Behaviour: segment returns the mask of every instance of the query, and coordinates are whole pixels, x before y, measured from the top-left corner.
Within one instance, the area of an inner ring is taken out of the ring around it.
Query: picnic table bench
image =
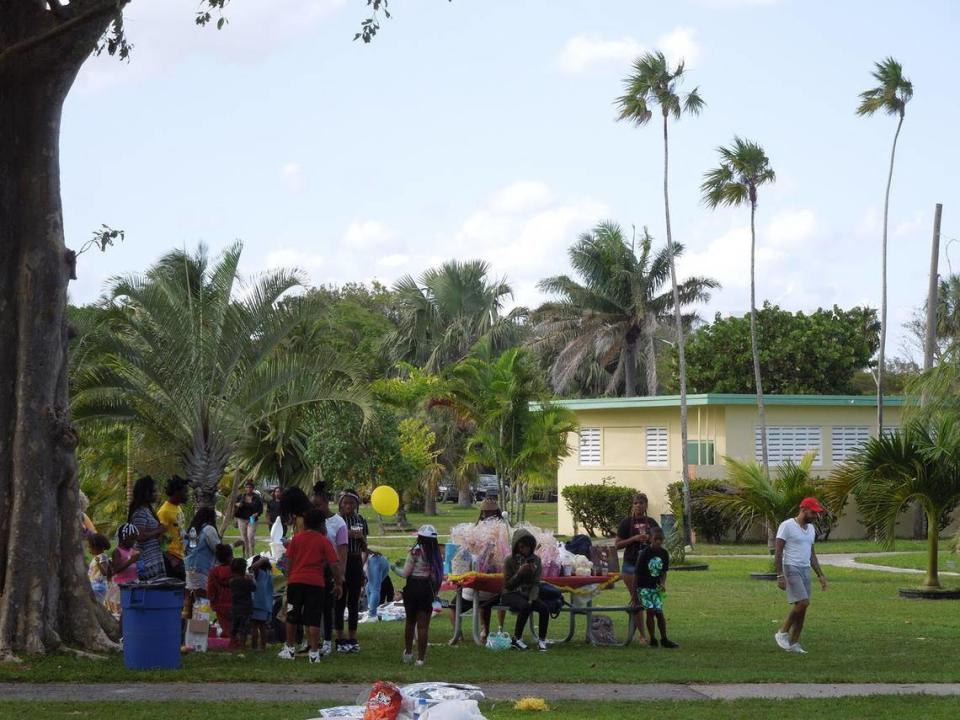
[[[570,642],[576,633],[576,623],[579,616],[586,617],[585,642],[594,645],[598,644],[593,636],[592,623],[594,614],[625,612],[628,618],[627,634],[623,642],[618,644],[625,646],[630,644],[636,632],[635,617],[636,607],[632,605],[598,606],[593,604],[594,595],[613,586],[621,578],[617,572],[604,576],[579,576],[545,577],[541,581],[567,592],[573,592],[593,586],[597,586],[593,592],[584,596],[584,605],[564,605],[560,612],[568,615],[569,623],[566,636],[558,642]],[[472,607],[472,634],[475,644],[483,646],[480,637],[480,610],[484,603],[480,601],[479,592],[499,594],[503,589],[503,576],[498,574],[484,574],[472,572],[448,577],[447,587],[456,591],[453,607],[454,611],[454,633],[449,644],[454,646],[462,639],[464,610],[463,589],[468,588],[474,589]],[[531,614],[530,627],[532,634],[536,639],[535,615]],[[506,606],[495,604],[487,605],[492,610],[509,610]]]

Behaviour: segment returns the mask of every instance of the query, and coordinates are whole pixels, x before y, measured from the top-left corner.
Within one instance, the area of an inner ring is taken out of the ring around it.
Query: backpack
[[[591,558],[592,542],[588,535],[581,534],[573,536],[565,545],[566,550],[573,554],[586,556],[587,558]]]
[[[617,641],[614,633],[612,617],[604,615],[592,615],[591,635],[594,645],[616,645]]]
[[[565,602],[562,592],[552,585],[545,583],[541,583],[539,589],[539,598],[549,610],[552,617],[557,618]]]

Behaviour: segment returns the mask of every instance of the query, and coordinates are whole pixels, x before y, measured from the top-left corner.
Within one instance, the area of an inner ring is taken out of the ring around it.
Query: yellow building
[[[571,452],[560,464],[558,479],[560,493],[566,485],[609,482],[643,491],[649,498],[649,515],[658,519],[670,513],[667,492],[668,485],[681,479],[681,442],[679,396],[584,399],[556,401],[576,413],[581,430],[569,437]],[[800,460],[807,451],[816,451],[813,473],[824,477],[876,431],[876,401],[872,396],[771,395],[765,398],[769,464],[775,465],[787,459]],[[688,459],[691,477],[722,478],[724,474],[723,457],[760,460],[760,436],[754,394],[697,394],[688,396]],[[855,511],[848,511],[830,536],[836,538],[864,537],[864,530],[857,520]],[[902,397],[885,398],[884,428],[899,426]],[[559,533],[571,534],[575,529],[561,494],[558,511]]]

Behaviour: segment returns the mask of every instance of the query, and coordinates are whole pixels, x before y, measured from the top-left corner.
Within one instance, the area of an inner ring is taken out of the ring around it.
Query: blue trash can
[[[161,669],[178,669],[181,665],[180,643],[181,639],[181,617],[184,601],[184,583],[180,581],[168,581],[160,583],[133,583],[121,585],[124,663],[126,668],[136,670]]]

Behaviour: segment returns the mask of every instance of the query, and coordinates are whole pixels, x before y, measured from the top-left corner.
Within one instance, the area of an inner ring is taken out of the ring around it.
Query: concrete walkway
[[[783,699],[918,694],[945,696],[960,696],[960,683],[872,684],[806,684],[772,683],[716,684],[580,684],[540,683],[518,684],[489,683],[479,685],[489,701],[508,701],[527,696],[542,697],[549,701],[579,700],[592,701],[615,700],[731,700],[751,698]],[[59,683],[38,684],[18,683],[0,683],[0,700],[92,702],[112,701],[142,701],[151,703],[176,700],[191,701],[253,701],[274,702],[278,700],[318,702],[325,701],[352,703],[369,690],[370,685],[330,683],[264,685],[256,683],[170,683],[81,684]]]
[[[907,574],[925,574],[924,570],[908,568],[901,568],[858,562],[854,558],[863,556],[880,557],[901,555],[905,552],[875,552],[869,553],[861,552],[859,553],[833,553],[817,554],[818,559],[822,565],[852,569]],[[713,558],[751,558],[768,559],[770,555],[754,554],[700,555],[691,552],[690,557],[695,557],[699,560],[708,562]],[[955,572],[941,570],[937,573],[941,576],[954,577],[960,577],[960,572]]]

